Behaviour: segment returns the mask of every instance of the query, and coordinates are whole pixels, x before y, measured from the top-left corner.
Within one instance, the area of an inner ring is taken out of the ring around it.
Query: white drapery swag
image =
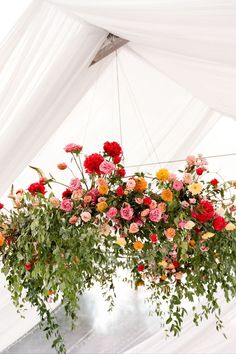
[[[46,2],[34,1],[16,25],[12,32],[0,48],[0,166],[6,166],[1,175],[0,195],[4,192],[16,177],[35,155],[64,120],[93,82],[98,67],[94,66],[88,71],[88,66],[107,35],[105,31],[85,23],[65,14],[60,8]]]
[[[62,6],[65,10],[77,15],[89,22],[131,41],[129,45],[134,51],[151,63],[159,70],[188,90],[211,108],[226,115],[236,118],[236,102],[235,98],[236,86],[236,4],[235,0],[131,0],[113,0],[109,1],[103,0],[50,0]]]

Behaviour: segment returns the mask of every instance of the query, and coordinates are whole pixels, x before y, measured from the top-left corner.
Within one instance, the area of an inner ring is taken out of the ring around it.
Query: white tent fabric
[[[0,165],[5,167],[1,171],[0,195],[17,179],[17,187],[25,187],[36,177],[24,168],[28,163],[44,168],[48,172],[62,157],[62,147],[69,142],[77,142],[84,145],[84,150],[89,153],[97,150],[105,140],[122,138],[126,165],[132,165],[184,157],[192,152],[208,132],[220,118],[222,112],[229,116],[236,117],[236,106],[234,95],[236,84],[236,2],[227,0],[164,0],[149,1],[141,0],[120,1],[64,0],[44,1],[36,0],[25,12],[0,48]],[[0,317],[4,318],[8,314],[8,324],[0,323],[0,351],[13,342],[39,320],[33,310],[28,314],[26,322],[18,316],[9,299],[9,294],[5,293],[5,301],[0,308]],[[192,350],[192,334],[187,334],[177,348],[164,342],[160,334],[134,349],[132,353],[150,353],[162,352],[181,353],[217,353],[209,345],[210,341],[217,341],[218,334],[210,331],[209,340]],[[120,49],[117,56],[113,55],[89,68],[90,63],[109,31],[131,41],[128,45]],[[119,70],[120,102],[122,130],[120,135],[117,95],[117,65]],[[231,343],[222,341],[222,353],[231,353]],[[226,311],[226,320],[235,328],[232,316],[228,317]],[[195,328],[190,324],[187,331],[194,334]],[[236,150],[236,144],[232,141],[232,149]]]
[[[213,109],[222,113],[236,118],[236,102],[234,96],[236,88],[236,2],[232,0],[169,0],[141,1],[133,0],[125,1],[115,0],[111,1],[101,0],[50,0],[54,3],[60,4],[65,10],[77,15],[89,22],[131,41],[129,45],[132,49],[151,63],[159,70],[189,90],[192,94],[200,99]]]

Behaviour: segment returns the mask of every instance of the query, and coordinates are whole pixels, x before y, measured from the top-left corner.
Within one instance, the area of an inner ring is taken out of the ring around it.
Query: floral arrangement
[[[95,153],[85,157],[82,164],[82,145],[70,144],[65,147],[65,152],[71,155],[71,162],[78,170],[75,174],[66,163],[59,163],[57,167],[62,171],[70,168],[73,175],[68,185],[57,181],[52,175],[47,179],[39,168],[35,168],[40,177],[39,181],[31,184],[27,190],[11,190],[10,197],[13,203],[12,211],[8,211],[0,204],[0,249],[3,270],[15,304],[20,310],[27,301],[37,308],[42,320],[41,324],[46,332],[47,337],[54,335],[53,347],[60,353],[66,352],[58,326],[53,315],[49,310],[47,304],[61,298],[67,315],[72,319],[72,325],[76,319],[79,296],[96,283],[100,284],[105,297],[112,307],[114,303],[115,290],[113,282],[119,267],[130,271],[130,276],[123,279],[135,287],[144,286],[147,291],[148,300],[155,305],[155,312],[160,318],[167,333],[172,332],[176,336],[181,330],[184,317],[187,312],[183,304],[184,298],[193,303],[193,320],[197,325],[201,319],[214,313],[216,317],[216,326],[218,330],[222,328],[222,324],[217,296],[219,289],[223,290],[227,302],[236,294],[236,281],[235,274],[236,264],[235,181],[220,183],[216,178],[210,180],[207,162],[201,155],[187,157],[185,169],[176,176],[164,168],[159,170],[154,177],[138,172],[128,178],[122,162],[123,153],[121,146],[115,142],[105,142],[102,153]],[[60,198],[52,192],[52,183],[62,184],[65,188]],[[201,298],[201,302],[196,306],[197,298]]]

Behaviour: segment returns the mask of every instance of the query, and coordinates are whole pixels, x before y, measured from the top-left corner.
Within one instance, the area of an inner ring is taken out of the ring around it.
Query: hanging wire
[[[118,107],[119,125],[120,143],[122,148],[123,148],[123,144],[122,129],[121,109],[120,91],[119,71],[118,60],[118,55],[117,50],[115,51],[116,57],[116,72],[117,90]]]
[[[185,159],[179,159],[175,160],[163,161],[156,163],[158,162],[142,164],[132,165],[126,166],[126,168],[130,168],[139,167],[148,166],[157,165],[158,163],[163,164],[176,163],[180,162],[184,162],[187,160]],[[227,157],[236,156],[236,152],[234,153],[225,154],[219,155],[215,155],[205,156],[203,157],[207,159],[216,158]]]

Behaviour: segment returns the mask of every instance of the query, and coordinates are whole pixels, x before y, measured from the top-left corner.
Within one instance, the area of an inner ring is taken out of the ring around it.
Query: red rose
[[[24,264],[24,268],[28,271],[30,271],[32,268],[32,263],[28,262]]]
[[[179,267],[179,263],[176,259],[174,262],[173,260],[173,264],[175,268],[178,268]]]
[[[205,223],[207,221],[212,219],[214,215],[214,208],[212,204],[208,201],[207,200],[203,200],[199,203],[201,204],[197,206],[195,212],[193,209],[192,212],[192,216],[196,219],[198,219],[201,223]]]
[[[139,264],[138,267],[138,272],[143,272],[144,270],[144,265],[143,264]]]
[[[197,176],[198,174],[199,176],[202,175],[205,170],[206,169],[200,167],[196,169]]]
[[[152,203],[152,199],[149,197],[145,197],[143,200],[143,204],[148,206]]]
[[[64,199],[68,199],[71,198],[72,194],[72,191],[70,189],[66,189],[62,194],[62,198]]]
[[[34,196],[38,193],[40,193],[44,195],[46,192],[44,185],[40,183],[37,182],[32,184],[28,187],[28,190],[32,196]]]
[[[101,172],[99,168],[100,164],[104,161],[104,158],[99,154],[95,153],[86,157],[85,161],[84,162],[84,166],[87,174],[97,173],[99,176],[101,173]]]
[[[150,238],[153,244],[154,243],[155,244],[157,242],[158,238],[156,234],[152,234],[151,233]]]
[[[214,219],[213,224],[213,226],[216,231],[222,231],[225,227],[227,224],[227,223],[223,217],[219,216],[218,216]]]
[[[43,185],[47,183],[48,180],[44,177],[41,177],[39,181],[39,183]]]
[[[4,205],[5,204],[0,203],[0,209],[3,209]]]
[[[126,174],[126,172],[124,168],[119,168],[121,169],[117,169],[116,172],[122,177],[124,177]]]
[[[114,156],[113,159],[114,164],[116,164],[120,163],[121,159],[121,156]]]
[[[210,182],[212,186],[217,186],[219,182],[216,178],[214,180],[213,178]]]
[[[116,190],[116,195],[121,197],[122,196],[124,195],[124,191],[123,187],[119,186]]]
[[[122,154],[122,149],[120,145],[116,142],[105,142],[103,147],[106,154],[112,157],[116,157]]]

